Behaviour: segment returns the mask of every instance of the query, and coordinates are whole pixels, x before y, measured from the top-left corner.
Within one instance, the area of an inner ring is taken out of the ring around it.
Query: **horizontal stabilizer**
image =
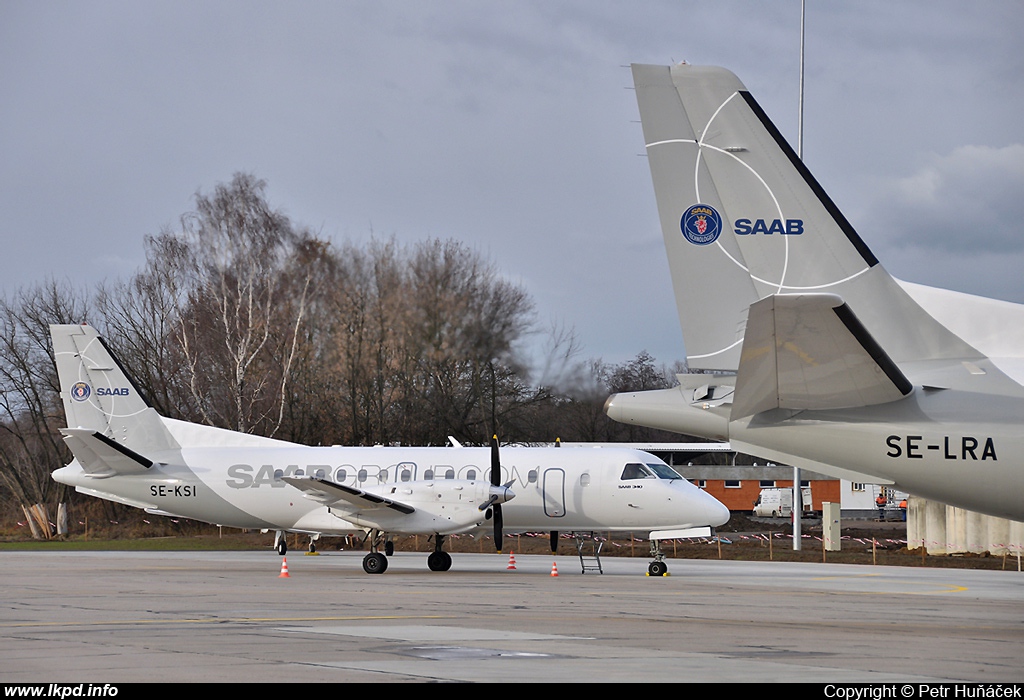
[[[86,473],[95,478],[105,478],[117,475],[147,474],[154,462],[96,431],[82,428],[61,429],[64,440]]]
[[[731,419],[735,420],[771,409],[816,410],[862,407],[895,401],[910,393],[912,385],[841,298],[832,294],[770,295],[750,306],[743,342]]]
[[[361,511],[372,509],[388,508],[407,515],[415,512],[414,508],[405,504],[362,490],[315,477],[283,477],[284,481],[305,492],[307,498],[327,506],[331,506],[342,503],[352,506]]]

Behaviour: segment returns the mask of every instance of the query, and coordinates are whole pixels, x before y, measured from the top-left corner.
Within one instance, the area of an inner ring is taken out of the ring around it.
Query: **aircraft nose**
[[[730,517],[730,513],[727,507],[715,498],[707,494],[702,492],[705,497],[704,505],[707,516],[708,524],[713,527],[717,527],[723,525],[729,521]]]

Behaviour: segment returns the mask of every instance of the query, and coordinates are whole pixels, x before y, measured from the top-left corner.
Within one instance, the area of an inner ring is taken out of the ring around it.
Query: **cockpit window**
[[[629,480],[653,478],[657,478],[656,474],[651,471],[646,465],[638,463],[629,463],[625,466],[620,480]]]
[[[663,463],[652,463],[648,464],[634,463],[628,463],[624,468],[622,473],[621,480],[650,479],[681,479],[682,477],[670,467]]]
[[[674,479],[682,479],[681,475],[668,465],[663,463],[650,463],[644,466],[646,466],[653,470],[658,476],[660,478],[673,480]]]

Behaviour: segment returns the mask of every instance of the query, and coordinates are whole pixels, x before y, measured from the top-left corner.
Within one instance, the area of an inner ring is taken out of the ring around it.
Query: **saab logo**
[[[801,235],[804,231],[803,221],[799,219],[773,220],[769,223],[762,219],[757,219],[753,222],[749,219],[737,219],[734,224],[734,232],[738,235],[764,234],[769,235],[777,234],[786,235]]]
[[[698,245],[707,245],[712,243],[720,236],[722,229],[722,219],[718,212],[711,206],[702,204],[695,204],[685,211],[681,219],[680,226],[682,234],[689,242]]]
[[[98,396],[129,396],[129,389],[123,387],[121,388],[97,388],[96,392]]]
[[[89,398],[91,391],[90,386],[84,382],[76,382],[71,389],[71,396],[73,400],[80,402],[87,400]]]

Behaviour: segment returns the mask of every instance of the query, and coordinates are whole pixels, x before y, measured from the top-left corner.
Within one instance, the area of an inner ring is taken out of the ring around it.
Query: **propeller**
[[[490,471],[492,487],[499,487],[501,475],[498,436],[494,434],[491,441],[491,469]],[[502,509],[501,504],[495,501],[493,506],[494,543],[498,553],[502,552],[503,524]]]
[[[558,531],[550,531],[550,547],[552,554],[557,554],[558,542]],[[561,442],[560,437],[556,437],[555,444],[556,449],[561,447]]]

